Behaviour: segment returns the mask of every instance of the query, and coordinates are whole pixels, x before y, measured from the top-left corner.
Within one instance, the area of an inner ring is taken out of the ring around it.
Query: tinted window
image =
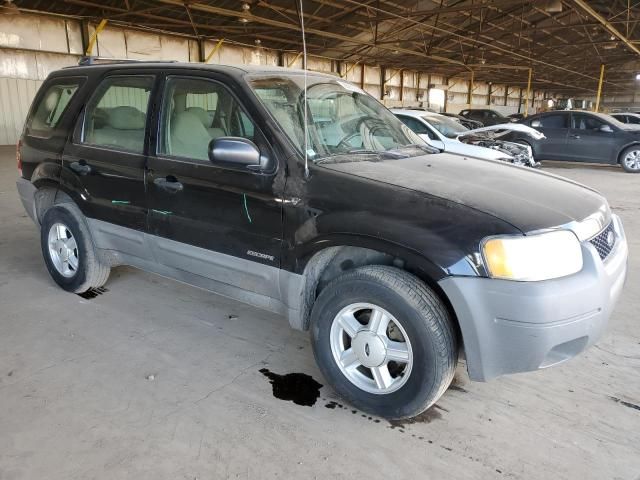
[[[255,128],[253,123],[234,98],[223,85],[213,81],[189,78],[170,77],[167,82],[164,95],[159,153],[197,160],[209,161],[209,146],[212,140],[227,136],[242,137],[254,141]]]
[[[626,116],[626,122],[624,123],[635,124],[640,124],[640,117],[629,115],[630,116]]]
[[[60,119],[82,82],[80,79],[66,80],[67,79],[58,81],[54,84],[48,87],[43,96],[41,96],[32,116],[27,123],[29,128],[41,132],[45,132],[53,130],[57,125]]]
[[[408,127],[415,133],[420,134],[425,134],[429,135],[430,133],[429,129],[421,122],[413,117],[403,116],[398,115],[398,118]]]
[[[573,128],[583,130],[596,130],[607,123],[593,116],[588,115],[584,114],[577,114],[575,113],[572,115],[573,119]]]
[[[108,78],[101,83],[86,108],[81,138],[81,143],[101,146],[138,153],[142,153],[144,149],[145,128],[149,99],[154,80],[152,76],[123,76]]]
[[[533,121],[538,120],[541,124],[541,128],[568,128],[568,115],[564,113],[558,113],[556,114],[551,114],[542,116],[532,120]]]

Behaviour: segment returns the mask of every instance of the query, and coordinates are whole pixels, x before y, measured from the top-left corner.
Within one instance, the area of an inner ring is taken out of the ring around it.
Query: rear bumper
[[[27,213],[36,224],[38,225],[37,217],[35,207],[35,194],[37,190],[35,186],[28,180],[23,178],[19,178],[16,182],[16,187],[22,203]]]
[[[613,220],[617,238],[615,248],[603,262],[590,242],[582,243],[584,266],[579,273],[563,278],[538,282],[518,282],[483,278],[449,277],[439,282],[454,307],[462,332],[468,371],[472,380],[485,381],[500,375],[534,370],[551,366],[566,361],[597,341],[603,333],[612,311],[621,293],[626,278],[628,249],[623,228],[619,218],[614,215]]]

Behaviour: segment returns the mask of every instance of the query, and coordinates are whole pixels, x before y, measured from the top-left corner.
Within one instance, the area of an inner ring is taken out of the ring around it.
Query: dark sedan
[[[452,113],[442,112],[440,114],[450,117],[454,119],[467,128],[471,130],[484,127],[484,126],[481,122],[469,119],[460,115]]]
[[[640,127],[622,123],[608,115],[584,111],[552,111],[531,116],[520,122],[542,132],[547,138],[543,140],[535,140],[514,134],[509,140],[531,145],[535,161],[552,160],[614,164],[619,164],[629,173],[640,173]]]
[[[494,110],[488,109],[468,109],[460,111],[460,115],[468,119],[480,122],[485,126],[489,126],[506,123],[514,122],[515,120],[505,116]]]

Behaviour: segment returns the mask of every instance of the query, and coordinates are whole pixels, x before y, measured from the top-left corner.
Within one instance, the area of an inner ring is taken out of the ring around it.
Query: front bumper
[[[621,293],[626,278],[628,249],[623,227],[618,216],[612,215],[617,243],[603,262],[593,245],[587,241],[582,243],[584,264],[581,271],[568,277],[538,282],[523,282],[471,277],[447,277],[439,282],[454,308],[461,328],[469,376],[472,380],[485,381],[500,375],[534,370],[551,366],[566,361],[597,341],[603,333],[609,317]]]

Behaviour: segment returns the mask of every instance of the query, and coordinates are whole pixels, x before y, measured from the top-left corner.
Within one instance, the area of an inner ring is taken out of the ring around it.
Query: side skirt
[[[94,219],[86,218],[94,241],[105,260],[113,266],[120,265],[127,265],[193,286],[278,314],[286,316],[292,328],[299,328],[304,284],[304,276],[274,267],[159,237],[135,230]]]

